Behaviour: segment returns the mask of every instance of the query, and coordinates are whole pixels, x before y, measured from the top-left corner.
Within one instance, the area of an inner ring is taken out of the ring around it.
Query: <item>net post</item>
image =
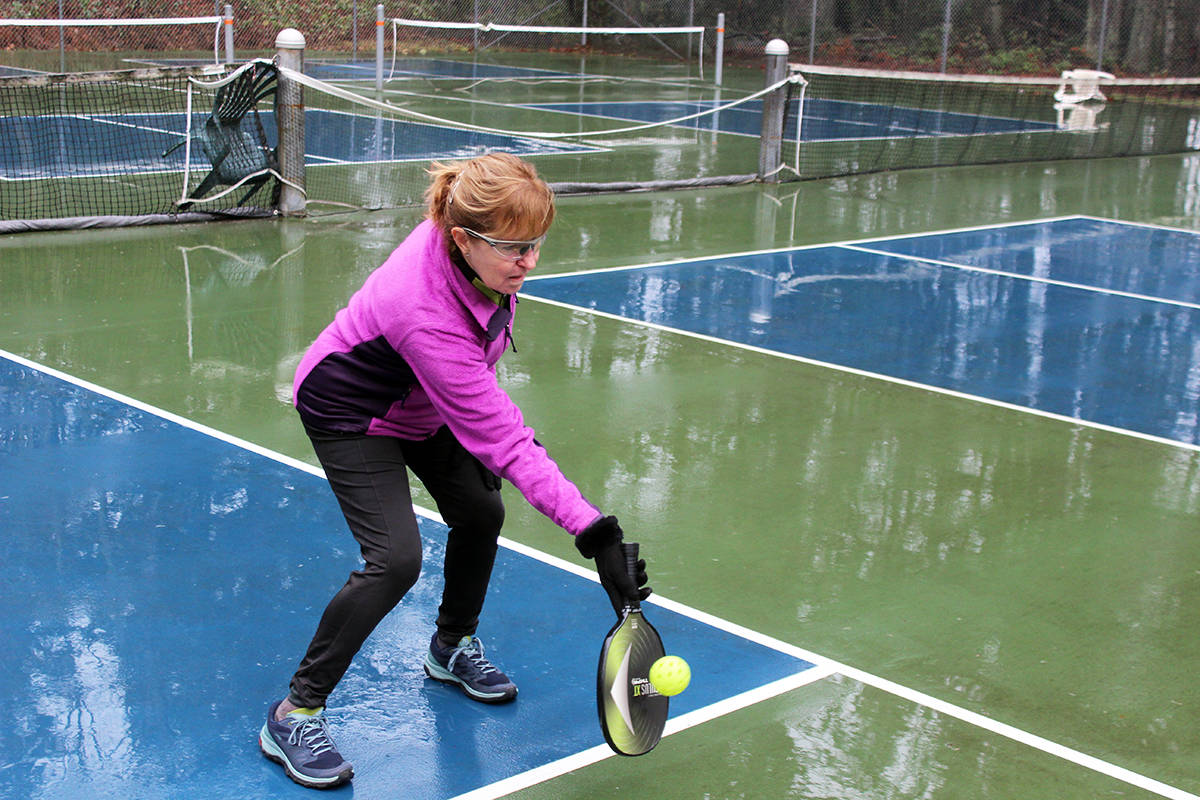
[[[779,170],[782,165],[782,147],[784,120],[786,106],[787,86],[781,86],[763,97],[762,127],[758,176],[765,182],[779,182]],[[782,39],[773,39],[765,46],[766,60],[766,85],[771,86],[787,78],[789,46]]]
[[[235,58],[234,53],[234,45],[233,8],[231,4],[224,5],[224,20],[223,27],[224,31],[225,63],[230,64],[234,63]]]
[[[384,5],[381,3],[376,5],[376,25],[375,45],[376,51],[375,66],[376,76],[375,87],[377,92],[382,90],[383,84],[383,75],[385,27]]]
[[[303,88],[281,72],[276,102],[276,116],[278,128],[278,158],[280,173],[283,179],[279,199],[279,212],[284,216],[303,216],[306,210],[304,157],[305,147]],[[278,66],[298,72],[302,72],[305,38],[297,29],[285,28],[278,34],[275,42]]]
[[[715,85],[721,86],[723,78],[723,55],[725,32],[725,14],[722,12],[717,14],[716,33],[715,56]]]

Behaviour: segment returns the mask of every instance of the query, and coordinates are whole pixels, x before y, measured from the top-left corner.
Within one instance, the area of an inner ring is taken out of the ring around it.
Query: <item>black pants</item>
[[[326,434],[310,430],[308,434],[366,564],[352,573],[327,606],[308,649],[290,684],[290,700],[302,707],[322,707],[367,637],[418,580],[423,549],[411,498],[406,466],[417,476],[433,498],[449,530],[444,567],[445,586],[437,620],[438,631],[444,640],[456,639],[475,633],[492,571],[504,515],[499,478],[485,469],[445,427],[425,441],[408,441],[382,436]]]

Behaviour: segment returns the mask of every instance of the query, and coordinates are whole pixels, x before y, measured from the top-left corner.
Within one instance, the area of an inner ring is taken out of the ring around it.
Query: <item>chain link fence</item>
[[[778,37],[789,43],[792,60],[832,66],[855,66],[940,72],[1045,75],[1075,68],[1100,69],[1118,75],[1200,76],[1200,0],[549,0],[389,0],[384,7],[385,17],[547,26],[636,27],[705,26],[705,59],[713,58],[718,14],[724,14],[724,58],[732,63],[758,63],[766,41]],[[376,8],[369,0],[327,0],[319,3],[285,4],[272,0],[240,0],[232,4],[238,55],[269,53],[277,31],[288,26],[304,32],[311,51],[368,56],[374,49]],[[64,65],[67,53],[94,55],[84,70],[103,52],[213,51],[212,30],[196,30],[185,43],[169,28],[88,29],[52,28],[34,30],[0,23],[0,64],[19,51],[55,52]],[[13,0],[0,13],[6,19],[55,19],[223,16],[224,0]],[[568,46],[584,50],[623,47],[621,38],[593,40],[577,36]],[[532,43],[510,38],[496,47],[536,47]]]

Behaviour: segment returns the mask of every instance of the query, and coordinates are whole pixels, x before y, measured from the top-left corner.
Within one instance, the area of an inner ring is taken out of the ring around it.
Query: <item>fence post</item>
[[[279,212],[284,216],[303,216],[306,210],[304,154],[305,146],[303,87],[281,74],[276,101],[276,115],[278,127],[278,153],[280,173],[284,180],[279,196]],[[297,29],[287,28],[278,33],[275,44],[279,66],[302,73],[305,38]]]
[[[808,64],[815,64],[815,56],[816,36],[818,13],[818,0],[811,0],[810,19],[809,52],[808,50]]]
[[[376,5],[376,35],[375,39],[376,55],[376,61],[375,65],[376,75],[376,82],[375,84],[377,92],[382,90],[383,84],[383,78],[385,26],[384,5],[381,3]]]
[[[779,182],[779,170],[782,165],[782,147],[784,120],[786,108],[787,86],[784,85],[764,96],[758,177],[765,182]],[[765,47],[766,59],[766,86],[770,86],[784,79],[787,75],[789,47],[785,41],[773,38]]]
[[[1100,28],[1098,40],[1097,57],[1097,62],[1096,71],[1103,71],[1103,61],[1108,22],[1109,0],[1104,0],[1102,6],[1100,22]]]
[[[717,15],[715,54],[715,85],[721,86],[723,78],[723,55],[725,31],[725,14],[722,12]]]
[[[942,46],[940,64],[940,72],[945,73],[947,69],[949,39],[951,26],[951,12],[952,0],[945,0],[944,16],[942,34]]]
[[[234,48],[233,7],[229,4],[224,5],[224,22],[223,26],[224,30],[225,63],[230,64],[234,63]]]

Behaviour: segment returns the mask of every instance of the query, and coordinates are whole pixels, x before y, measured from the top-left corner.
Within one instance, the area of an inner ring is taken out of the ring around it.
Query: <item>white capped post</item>
[[[284,180],[280,193],[279,210],[283,216],[303,216],[306,210],[304,152],[305,146],[303,87],[287,78],[281,72],[276,101],[276,116],[278,128],[278,154],[280,173]],[[285,28],[277,36],[275,44],[279,66],[299,72],[303,72],[304,36],[297,29]]]
[[[225,63],[230,64],[234,63],[234,26],[233,7],[229,4],[224,5],[224,17],[223,22],[225,54]]]
[[[783,128],[786,108],[787,86],[783,85],[763,97],[763,109],[759,167],[758,175],[760,179],[766,182],[778,182],[782,159]],[[787,76],[789,47],[787,43],[780,39],[773,39],[765,46],[766,62],[766,85],[770,86],[780,82]]]
[[[375,39],[376,57],[375,69],[376,73],[376,92],[381,91],[383,86],[384,45],[385,33],[385,26],[384,5],[381,3],[376,5],[376,35]]]
[[[723,78],[723,55],[725,32],[725,13],[718,13],[716,27],[715,62],[715,85],[721,86]]]

